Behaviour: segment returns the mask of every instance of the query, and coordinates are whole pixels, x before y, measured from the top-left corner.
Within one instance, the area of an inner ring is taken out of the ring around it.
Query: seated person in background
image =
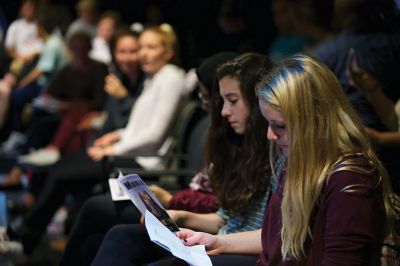
[[[368,72],[381,84],[386,96],[395,103],[400,97],[400,91],[398,87],[400,83],[400,76],[397,71],[400,67],[400,36],[398,32],[398,14],[394,0],[383,0],[377,5],[375,1],[361,0],[349,0],[345,1],[335,1],[332,25],[338,29],[338,33],[332,38],[323,43],[314,51],[313,55],[327,66],[333,72],[340,82],[347,97],[366,127],[381,131],[387,131],[375,109],[367,99],[362,91],[350,85],[347,73],[347,61],[349,53],[353,48],[358,66]],[[399,183],[400,173],[398,166],[398,147],[376,145],[374,148],[392,180],[392,184]],[[394,186],[395,191],[400,189],[400,185]]]
[[[137,53],[138,49],[138,35],[128,30],[123,30],[115,36],[113,42],[114,72],[107,75],[104,82],[104,89],[107,95],[103,112],[93,111],[88,112],[76,125],[76,131],[88,131],[101,126],[93,135],[99,136],[113,130],[126,126],[132,107],[141,90],[141,83],[142,75],[139,66]],[[24,170],[20,167],[14,167],[4,181],[3,186],[13,185],[21,182],[21,177]],[[38,137],[43,138],[43,134],[39,134],[35,128],[31,128],[28,132],[28,143],[35,148],[45,145],[51,140],[51,135],[46,142],[41,141],[41,144],[34,144]],[[31,198],[40,192],[34,187],[29,188],[30,196],[27,198]],[[82,147],[77,153],[86,154],[86,147]],[[75,165],[83,161],[85,165],[86,160],[73,160]],[[94,125],[99,121],[105,119],[104,125]],[[43,184],[40,181],[37,186],[41,189]],[[71,156],[71,158],[76,157],[80,158],[80,156]],[[49,129],[48,124],[47,126],[45,132]],[[101,171],[100,174],[94,174],[94,176],[101,175]],[[24,202],[24,206],[30,205]],[[101,95],[104,93],[100,92],[97,94]],[[33,175],[33,180],[37,175]],[[69,84],[70,80],[65,83]],[[70,81],[77,80],[75,78]],[[98,172],[94,169],[94,173]]]
[[[84,31],[92,37],[94,37],[96,33],[96,23],[98,14],[97,9],[97,4],[95,0],[79,0],[75,6],[77,14],[77,18],[73,21],[70,24],[65,35],[67,38],[71,35],[76,31]]]
[[[117,224],[130,223],[139,223],[140,214],[137,208],[133,205],[131,201],[113,201],[110,195],[106,194],[93,197],[86,201],[77,217],[68,237],[68,242],[63,254],[60,265],[89,265],[93,259],[107,231],[113,226]],[[187,189],[181,190],[173,195],[161,187],[153,185],[149,187],[166,209],[174,209],[187,210],[200,213],[206,213],[215,212],[218,208],[215,197],[212,192],[209,182],[208,173],[208,167],[204,166],[192,179]],[[201,94],[202,108],[208,112],[210,111],[210,100],[211,88],[213,85],[216,68],[221,64],[236,57],[238,54],[227,52],[222,52],[207,58],[196,70],[199,90]]]
[[[175,34],[170,26],[163,25],[156,27],[151,27],[144,30],[139,37],[139,57],[141,69],[146,74],[142,92],[132,109],[128,124],[124,129],[120,129],[106,134],[97,139],[92,146],[88,149],[88,153],[93,160],[98,161],[107,156],[124,155],[128,154],[137,155],[157,155],[163,144],[174,121],[182,100],[187,96],[184,90],[184,71],[175,65],[169,63],[173,58],[176,45],[176,38]],[[142,158],[136,158],[137,163],[144,168],[148,168],[157,167],[159,162],[153,158],[140,157]]]
[[[29,122],[23,124],[22,113],[25,106],[44,91],[48,85],[50,80],[54,77],[69,60],[67,50],[64,44],[64,42],[57,29],[57,14],[53,13],[51,9],[47,9],[43,7],[38,15],[37,26],[38,32],[40,36],[44,41],[44,46],[37,63],[35,67],[18,81],[15,88],[11,93],[10,98],[9,120],[4,129],[2,130],[12,130],[9,139],[14,135],[23,135],[25,130],[29,126]]]
[[[146,29],[139,37],[139,58],[142,69],[146,76],[143,90],[133,106],[125,130],[115,131],[104,135],[96,139],[93,146],[88,148],[87,153],[72,153],[51,167],[38,198],[34,205],[20,217],[11,222],[6,233],[14,240],[21,239],[26,253],[32,252],[50,220],[56,211],[63,203],[66,195],[70,193],[79,194],[83,198],[88,197],[93,186],[100,183],[107,173],[101,160],[106,155],[127,155],[131,152],[138,154],[157,154],[168,134],[170,125],[173,123],[181,101],[184,97],[184,71],[169,63],[174,54],[176,38],[172,31],[166,31],[158,27]],[[132,54],[126,53],[121,59],[129,59]]]
[[[25,0],[21,2],[20,11],[20,18],[12,22],[8,28],[4,43],[7,54],[12,60],[9,71],[18,77],[24,67],[36,60],[43,47],[43,42],[38,33],[37,27],[37,23],[35,22],[35,18],[39,1],[35,0]]]
[[[396,137],[393,133],[400,131],[400,114],[397,113],[395,106],[397,106],[399,101],[398,99],[396,104],[386,96],[382,87],[377,80],[373,77],[365,70],[358,67],[353,49],[349,54],[347,68],[347,72],[350,85],[360,90],[372,106],[382,122],[389,130],[388,132],[381,132],[371,128],[367,128],[367,131],[373,139],[379,143],[384,144],[399,143],[400,141],[396,141]],[[375,131],[379,134],[374,135]]]
[[[347,71],[349,78],[349,84],[354,87],[360,90],[368,101],[372,106],[383,124],[388,128],[388,131],[382,131],[372,128],[366,127],[366,130],[373,143],[382,149],[386,147],[400,147],[400,126],[399,128],[400,120],[400,100],[397,100],[396,104],[390,99],[386,95],[383,88],[376,79],[371,76],[368,72],[358,67],[354,53],[350,52],[348,58]],[[392,183],[394,190],[398,195],[400,192],[400,180],[397,178],[393,178]],[[400,169],[400,155],[397,151],[393,156],[397,163],[396,162],[397,173]]]
[[[86,130],[78,130],[76,126],[85,115],[92,110],[101,108],[104,101],[105,95],[103,88],[107,69],[105,65],[90,59],[88,55],[91,45],[91,38],[86,33],[78,32],[69,37],[68,43],[68,47],[72,57],[72,61],[65,66],[50,82],[44,93],[35,98],[31,125],[27,132],[29,132],[27,142],[24,146],[22,153],[26,152],[30,149],[37,148],[41,149],[19,157],[19,163],[35,165],[40,166],[52,164],[59,160],[61,154],[67,154],[75,151],[81,148],[85,148],[90,136],[90,131]],[[2,185],[6,186],[20,183],[23,172],[23,168],[18,165],[10,169],[10,174],[3,180]],[[44,149],[40,147],[47,145]],[[57,130],[54,124],[58,125]],[[47,144],[51,140],[50,144]]]
[[[110,10],[102,14],[97,24],[96,35],[92,41],[92,48],[90,52],[90,57],[95,60],[105,63],[107,65],[111,65],[111,55],[110,42],[114,34],[115,28],[118,27],[119,21],[119,14],[115,12]]]
[[[217,71],[216,77],[219,86],[213,88],[211,102],[211,124],[206,143],[206,161],[209,166],[208,172],[211,186],[220,206],[219,210],[214,213],[202,214],[181,210],[169,211],[170,216],[178,225],[217,234],[226,234],[257,229],[261,228],[263,214],[267,205],[271,194],[274,189],[274,183],[269,169],[265,135],[267,124],[261,115],[254,92],[255,85],[260,81],[261,76],[266,75],[270,71],[272,64],[267,57],[259,54],[249,53],[240,56],[220,66]],[[150,241],[144,225],[119,225],[112,228],[105,237],[92,265],[135,265],[149,263],[165,255],[165,251]],[[251,256],[240,262],[251,261],[255,263],[257,257]],[[121,240],[126,248],[120,249]]]
[[[185,245],[204,244],[209,254],[219,256],[210,256],[214,265],[255,265],[237,263],[239,254],[259,254],[257,265],[327,265],[339,263],[345,265],[378,265],[380,261],[380,250],[385,234],[393,229],[395,213],[390,182],[386,171],[372,149],[362,123],[348,101],[338,81],[330,70],[317,61],[309,57],[299,55],[283,60],[258,86],[257,91],[261,112],[269,124],[267,136],[273,146],[270,150],[270,158],[276,158],[282,155],[286,158],[285,169],[280,175],[276,175],[277,189],[273,194],[264,218],[262,230],[226,235],[212,235],[184,229],[176,235],[182,239],[186,239]],[[151,265],[176,265],[173,259],[159,262]]]
[[[304,51],[306,47],[310,41],[306,36],[298,31],[296,27],[296,19],[295,4],[288,0],[272,0],[271,3],[271,9],[273,13],[274,24],[277,29],[278,33],[277,37],[275,37],[268,50],[268,55],[273,62],[278,62],[286,56]]]
[[[143,86],[143,73],[140,68],[139,63],[138,50],[139,52],[138,34],[130,30],[122,29],[116,33],[111,42],[111,49],[113,52],[113,61],[109,68],[109,73],[106,77],[105,82],[105,90],[108,96],[105,105],[105,114],[107,118],[102,130],[97,134],[100,136],[116,129],[123,128],[127,125],[129,119],[129,115],[135,102],[142,92]],[[85,124],[91,124],[93,118],[97,118],[105,115],[93,113],[87,117],[87,121],[82,122],[79,126],[85,128]]]
[[[53,164],[60,159],[61,154],[68,154],[76,151],[81,148],[85,148],[90,137],[90,131],[86,130],[79,130],[76,125],[91,111],[98,110],[102,107],[105,98],[104,85],[104,81],[107,73],[107,69],[105,65],[89,58],[89,52],[91,48],[91,38],[86,32],[75,32],[68,40],[68,44],[69,50],[72,56],[72,61],[61,70],[50,83],[45,92],[33,101],[36,108],[43,109],[48,112],[61,114],[60,124],[52,140],[46,147],[19,157],[19,162],[22,163],[40,166]],[[50,106],[53,101],[54,106]]]

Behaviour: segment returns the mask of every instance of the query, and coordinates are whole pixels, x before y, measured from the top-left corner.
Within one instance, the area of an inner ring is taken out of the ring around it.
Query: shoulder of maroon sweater
[[[377,193],[381,193],[381,184],[380,180],[378,176],[373,174],[365,174],[350,170],[341,170],[336,172],[330,176],[325,180],[325,184],[321,193],[322,194],[325,192],[339,192],[348,193],[353,195],[364,196],[372,195]]]

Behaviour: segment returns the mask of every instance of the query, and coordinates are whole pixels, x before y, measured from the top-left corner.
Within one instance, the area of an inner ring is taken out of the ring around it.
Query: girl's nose
[[[280,137],[270,128],[272,127],[268,127],[267,135],[267,139],[271,141],[274,141],[278,139]]]
[[[223,107],[221,111],[221,115],[224,117],[228,117],[231,113],[229,107],[227,107],[227,106],[224,102]]]

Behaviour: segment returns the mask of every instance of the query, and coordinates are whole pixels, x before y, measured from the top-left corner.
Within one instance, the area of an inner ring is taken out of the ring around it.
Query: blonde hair
[[[141,33],[148,32],[153,32],[157,34],[161,37],[161,42],[163,46],[164,46],[166,50],[172,52],[173,55],[171,60],[170,61],[175,64],[179,65],[179,52],[177,38],[176,34],[173,28],[170,24],[164,23],[157,26],[152,26],[145,28],[143,32]]]
[[[162,24],[158,26],[153,26],[145,28],[143,32],[141,33],[148,32],[153,32],[159,35],[161,38],[162,45],[167,49],[170,50],[174,50],[176,45],[176,36],[174,31],[172,27],[168,24]]]
[[[284,191],[281,208],[282,216],[282,229],[281,233],[282,245],[281,249],[283,257],[299,259],[305,255],[304,244],[310,233],[310,219],[313,209],[319,198],[324,184],[331,175],[336,172],[346,170],[378,177],[376,181],[376,186],[382,186],[386,212],[389,221],[393,221],[394,211],[390,198],[393,194],[386,171],[373,151],[361,121],[350,105],[338,81],[332,72],[326,67],[313,58],[302,55],[296,55],[282,61],[282,63],[258,85],[257,92],[260,98],[282,113],[287,129],[290,144],[288,154]],[[276,144],[271,144],[270,156],[275,159],[279,156]],[[346,188],[348,193],[357,187],[357,183]]]

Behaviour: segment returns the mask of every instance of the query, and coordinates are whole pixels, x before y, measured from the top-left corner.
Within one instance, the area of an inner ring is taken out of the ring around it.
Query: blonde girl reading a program
[[[360,119],[350,105],[343,92],[338,81],[329,69],[313,58],[301,55],[296,55],[282,61],[260,84],[257,90],[261,112],[269,124],[267,136],[272,143],[269,157],[274,160],[283,156],[286,160],[282,174],[276,176],[277,188],[272,197],[265,215],[262,230],[226,235],[213,235],[195,232],[189,230],[178,233],[179,237],[186,240],[185,245],[205,244],[209,254],[222,254],[226,257],[233,256],[225,254],[259,254],[258,265],[378,265],[380,257],[381,245],[387,230],[393,228],[395,213],[392,200],[393,194],[386,171],[372,149],[368,138]],[[215,263],[212,255],[213,265],[224,265]]]

